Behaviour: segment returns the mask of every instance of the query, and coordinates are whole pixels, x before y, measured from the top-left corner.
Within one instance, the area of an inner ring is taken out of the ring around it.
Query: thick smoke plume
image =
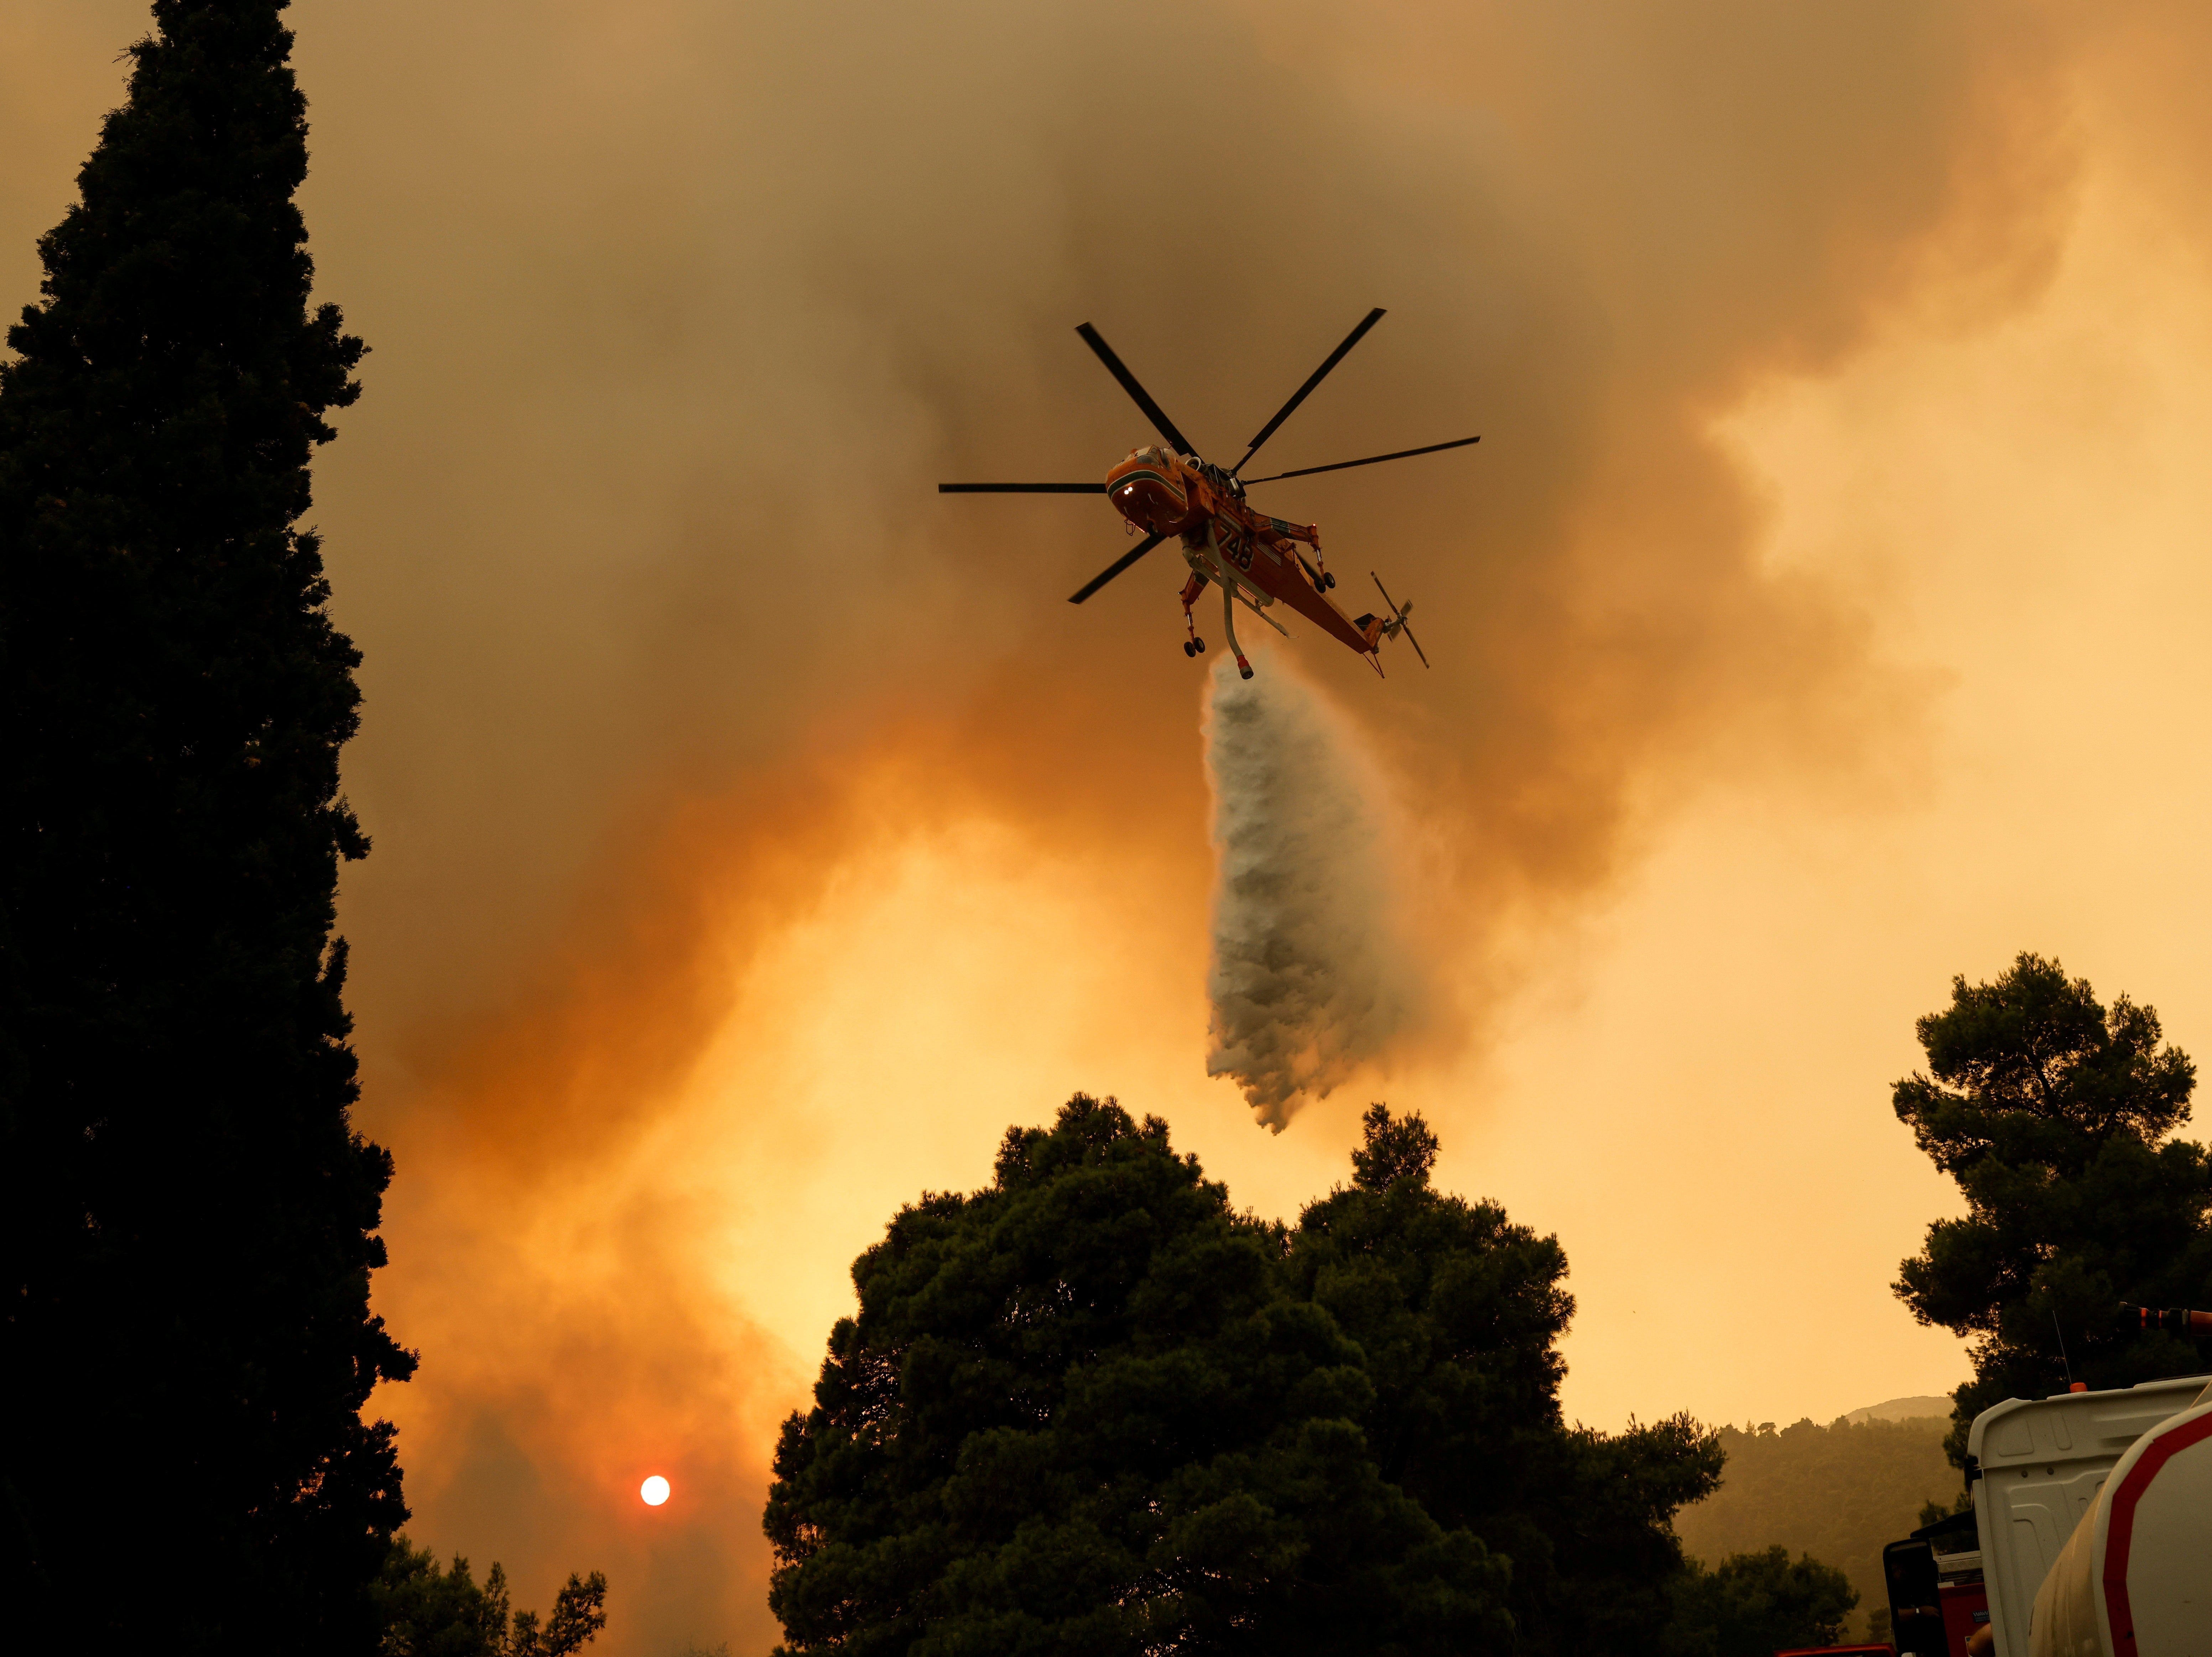
[[[1206,762],[1213,798],[1213,836],[1218,859],[1208,987],[1212,1014],[1208,1073],[1237,1080],[1261,1124],[1279,1132],[1304,1098],[1322,1096],[1378,1058],[1417,1015],[1419,980],[1400,932],[1392,873],[1406,862],[1392,842],[1384,780],[1343,713],[1293,674],[1279,655],[1251,681],[1241,680],[1225,657],[1214,670],[1205,719]]]

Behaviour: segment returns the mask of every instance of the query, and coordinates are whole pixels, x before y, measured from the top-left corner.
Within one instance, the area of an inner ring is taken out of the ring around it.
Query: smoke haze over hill
[[[1780,1545],[1844,1570],[1860,1595],[1853,1627],[1864,1630],[1870,1611],[1887,1604],[1881,1566],[1881,1549],[1916,1528],[1924,1503],[1955,1501],[1960,1480],[1942,1451],[1948,1416],[1854,1423],[1841,1418],[1824,1427],[1806,1419],[1777,1431],[1773,1424],[1721,1429],[1728,1462],[1720,1490],[1678,1514],[1675,1529],[1689,1554],[1713,1565],[1729,1555]]]

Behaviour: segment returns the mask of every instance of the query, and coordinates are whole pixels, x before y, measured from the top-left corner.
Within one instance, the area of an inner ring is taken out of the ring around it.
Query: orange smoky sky
[[[985,1180],[998,1134],[1085,1089],[1160,1114],[1244,1205],[1285,1215],[1338,1177],[1369,1097],[1425,1111],[1444,1139],[1442,1179],[1562,1238],[1575,1267],[1569,1410],[1603,1427],[1687,1408],[1711,1420],[1819,1418],[1960,1378],[1958,1344],[1911,1323],[1887,1284],[1952,1197],[1887,1108],[1918,1015],[2027,947],[2158,1007],[2183,1047],[2212,1047],[2206,716],[2212,616],[2212,306],[2203,233],[2212,26],[2187,5],[1433,3],[1433,0],[755,4],[747,0],[299,0],[291,11],[314,133],[306,204],[321,287],[371,343],[366,393],[317,473],[339,621],[365,649],[366,721],[346,776],[376,850],[345,879],[367,1128],[398,1156],[376,1303],[424,1363],[376,1404],[400,1424],[416,1540],[507,1569],[540,1608],[569,1569],[609,1572],[613,1657],[771,1643],[758,1517],[776,1423],[803,1400],[854,1257],[902,1200]],[[1096,501],[939,498],[939,478],[1091,478],[1150,434],[1071,331],[1092,320],[1197,441],[1225,458],[1371,304],[1392,313],[1269,446],[1285,468],[1483,433],[1478,449],[1273,487],[1271,510],[1318,522],[1351,597],[1370,567],[1418,604],[1432,672],[1395,652],[1386,682],[1312,634],[1253,652],[1367,743],[1401,832],[1383,871],[1429,1016],[1275,1136],[1206,1065],[1212,845],[1200,705],[1164,552],[1078,610],[1064,598],[1127,544]],[[18,0],[0,19],[0,292],[34,296],[34,237],[59,217],[146,13],[138,0]]]

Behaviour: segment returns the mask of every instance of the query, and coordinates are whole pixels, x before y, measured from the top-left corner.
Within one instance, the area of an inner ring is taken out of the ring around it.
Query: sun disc
[[[641,1498],[647,1506],[658,1507],[667,1501],[671,1493],[670,1483],[665,1477],[656,1474],[647,1478],[639,1489]]]

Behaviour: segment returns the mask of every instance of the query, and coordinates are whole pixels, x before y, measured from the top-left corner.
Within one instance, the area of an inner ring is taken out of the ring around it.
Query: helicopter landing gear
[[[1203,592],[1207,583],[1204,576],[1194,572],[1181,593],[1188,637],[1183,647],[1186,656],[1192,659],[1206,651],[1206,642],[1195,634],[1194,622],[1191,615],[1191,605]]]
[[[1224,628],[1231,648],[1236,658],[1241,678],[1249,680],[1254,677],[1253,670],[1237,641],[1233,619],[1234,597],[1232,590],[1224,583],[1223,586],[1224,614]]]

